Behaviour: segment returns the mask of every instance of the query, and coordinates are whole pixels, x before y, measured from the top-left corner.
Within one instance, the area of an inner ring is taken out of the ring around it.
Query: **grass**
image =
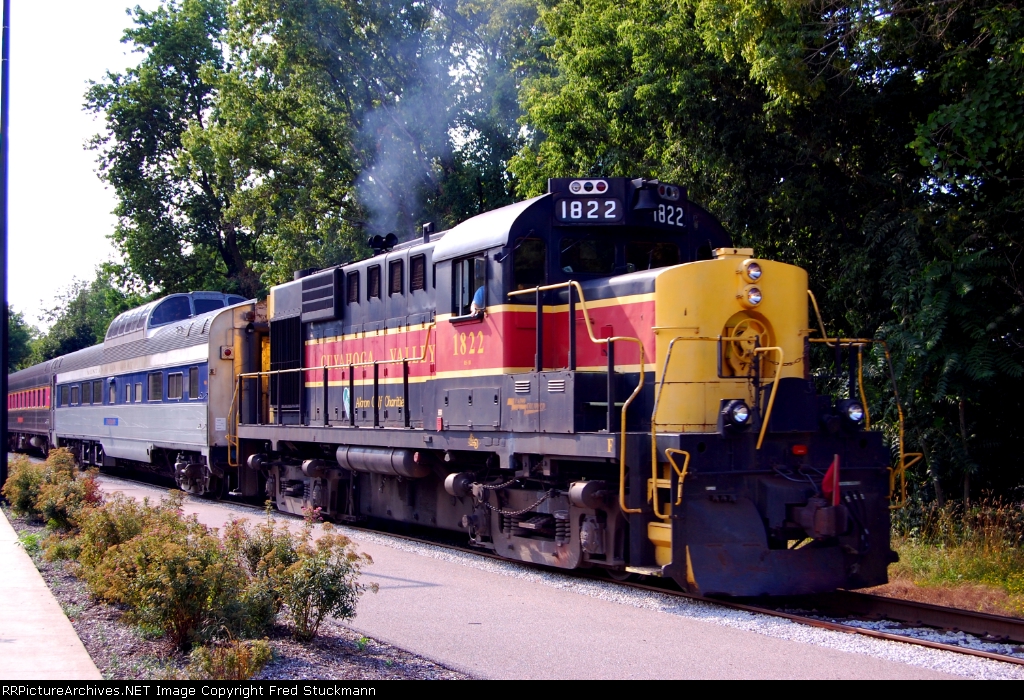
[[[895,583],[908,582],[925,589],[932,589],[932,598],[937,602],[1024,616],[1024,505],[989,499],[972,504],[965,510],[960,502],[944,505],[913,503],[893,515],[893,547],[900,555],[901,560],[890,567],[890,577]]]

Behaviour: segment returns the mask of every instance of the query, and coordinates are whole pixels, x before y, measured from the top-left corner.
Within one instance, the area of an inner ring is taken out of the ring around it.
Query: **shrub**
[[[10,504],[13,511],[16,515],[33,519],[38,519],[42,516],[36,505],[40,490],[45,482],[45,468],[42,464],[31,462],[27,457],[19,456],[10,462],[8,480],[3,486],[2,492]]]
[[[178,524],[161,519],[153,526],[124,543],[110,547],[95,571],[107,579],[104,598],[128,605],[130,618],[137,622],[154,626],[164,631],[179,648],[188,648],[194,641],[212,636],[220,627],[226,611],[245,587],[245,576],[226,555],[222,542],[216,535],[193,518],[180,518]]]
[[[49,558],[74,558],[81,565],[83,577],[93,595],[102,599],[109,584],[104,571],[99,570],[108,550],[129,541],[155,525],[163,518],[176,517],[172,503],[164,502],[156,506],[150,505],[148,501],[138,502],[120,493],[115,493],[112,498],[100,507],[87,510],[81,514],[78,533],[74,538],[53,544],[47,552]]]
[[[60,469],[51,469],[47,475],[46,483],[42,485],[36,503],[37,508],[43,518],[52,529],[67,531],[78,527],[85,510],[93,508],[100,504],[102,499],[98,484],[95,479],[97,472],[93,470],[82,474],[77,474]]]
[[[94,471],[81,476],[76,469],[74,456],[65,447],[51,450],[44,464],[34,463],[22,456],[12,462],[8,481],[3,490],[16,514],[45,521],[55,529],[68,530],[76,526],[78,518],[85,509],[98,505],[101,499]]]
[[[19,543],[27,554],[33,556],[39,552],[41,547],[39,534],[26,532],[28,531],[19,533],[18,538]]]
[[[300,641],[308,641],[315,637],[324,618],[329,615],[345,619],[354,616],[357,599],[368,587],[358,582],[361,566],[373,562],[368,555],[357,553],[348,537],[332,532],[330,525],[324,524],[324,535],[312,542],[311,527],[305,526],[296,548],[296,561],[274,573],[277,585],[292,622],[295,638]],[[376,585],[371,585],[370,589],[376,592]]]
[[[191,680],[219,680],[240,681],[250,679],[263,668],[273,655],[269,643],[265,640],[245,641],[234,640],[209,647],[198,647],[191,652],[188,673]]]

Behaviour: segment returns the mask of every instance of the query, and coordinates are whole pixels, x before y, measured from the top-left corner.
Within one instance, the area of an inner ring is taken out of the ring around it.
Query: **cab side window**
[[[543,285],[545,280],[546,260],[546,248],[545,243],[542,239],[534,238],[518,238],[515,244],[513,254],[513,275],[517,290],[532,288]]]
[[[452,313],[456,316],[467,316],[483,310],[486,306],[486,259],[483,255],[457,260],[453,265],[453,298]]]

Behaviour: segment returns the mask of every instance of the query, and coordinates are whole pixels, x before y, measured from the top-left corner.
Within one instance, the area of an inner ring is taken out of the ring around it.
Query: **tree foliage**
[[[1000,463],[1001,451],[1024,440],[1024,430],[1015,419],[1024,402],[1023,284],[1020,269],[1024,120],[1024,20],[1018,6],[989,0],[809,0],[416,0],[168,0],[155,12],[134,11],[125,40],[143,54],[139,67],[96,83],[87,96],[88,107],[106,118],[107,132],[96,139],[102,175],[119,195],[119,225],[114,237],[130,273],[156,293],[208,287],[254,294],[299,268],[340,263],[363,253],[366,234],[395,231],[404,238],[425,220],[445,225],[543,190],[547,177],[576,175],[645,176],[679,182],[756,253],[807,267],[831,333],[885,339],[891,348],[908,416],[907,442],[927,454],[923,467],[937,493],[973,478],[998,488],[1020,480]],[[895,404],[886,392],[888,371],[878,351],[867,359],[872,412],[895,437]]]
[[[624,4],[598,0],[565,0],[546,9],[541,19],[554,37],[555,74],[528,82],[522,96],[534,137],[511,165],[531,193],[549,176],[638,174],[687,183],[692,197],[722,217],[739,241],[753,245],[758,253],[806,266],[834,334],[885,338],[893,349],[910,420],[909,442],[924,450],[935,488],[989,465],[986,484],[1006,486],[1018,477],[998,468],[1000,450],[1024,437],[1021,427],[1005,417],[1019,413],[1024,364],[1021,339],[1019,270],[1021,165],[1017,156],[1024,120],[1021,72],[1022,23],[1019,9],[983,0],[952,3],[840,0],[793,3],[782,0],[636,0]],[[892,427],[893,402],[882,398],[887,373],[879,353],[873,372],[876,416],[884,409]]]
[[[8,374],[30,365],[33,349],[33,342],[39,334],[39,330],[25,322],[23,313],[14,311],[12,307],[8,304],[7,311]]]
[[[49,330],[34,341],[32,354],[25,364],[41,362],[94,345],[103,341],[110,322],[123,311],[136,307],[148,299],[134,292],[126,292],[117,284],[117,269],[108,264],[98,267],[95,279],[90,282],[76,280],[63,292],[59,295],[55,306],[44,312],[44,319],[49,325]]]

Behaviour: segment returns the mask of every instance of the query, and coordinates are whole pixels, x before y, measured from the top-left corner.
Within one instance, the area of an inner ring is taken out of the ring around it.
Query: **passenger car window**
[[[79,401],[80,391],[78,385],[71,386],[71,405],[78,405]]]
[[[196,315],[206,313],[218,309],[223,308],[224,304],[222,300],[212,299],[195,299],[194,302]]]
[[[560,242],[560,266],[565,273],[609,273],[613,271],[615,258],[614,246],[609,243],[587,238],[578,239],[574,238],[562,238]]]
[[[109,386],[109,405],[115,405],[117,401],[116,383],[111,382]]]
[[[168,380],[167,399],[181,399],[182,395],[183,373],[174,373],[168,375]]]
[[[191,311],[188,296],[175,296],[165,300],[158,305],[151,315],[149,323],[150,327],[156,327],[164,325],[189,318],[191,315]]]
[[[84,382],[82,385],[81,404],[92,404],[92,384],[89,382]]]
[[[542,239],[534,238],[518,238],[515,244],[513,254],[513,273],[516,286],[518,290],[540,286],[544,284],[546,267],[546,248],[545,243]]]
[[[93,382],[92,396],[93,394],[93,403],[99,404],[103,404],[102,380],[97,380]]]
[[[189,383],[188,390],[190,398],[199,398],[201,391],[199,383],[199,371],[198,367],[192,367],[189,371]]]
[[[135,402],[141,402],[143,395],[143,383],[135,383]]]
[[[158,372],[159,373],[152,373],[148,375],[148,382],[149,386],[148,399],[150,401],[159,401],[163,399],[163,374]]]

